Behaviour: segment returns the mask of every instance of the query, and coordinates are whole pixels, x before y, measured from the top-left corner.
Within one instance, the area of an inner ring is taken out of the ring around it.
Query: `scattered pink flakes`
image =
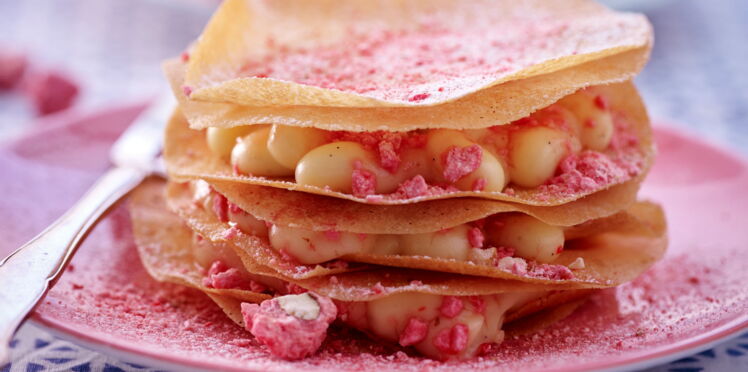
[[[376,190],[377,179],[375,174],[367,170],[360,168],[360,162],[358,167],[352,171],[352,191],[353,195],[360,198],[364,198],[370,195],[375,194]]]
[[[602,95],[597,95],[594,99],[594,103],[599,109],[604,110],[608,110],[609,106],[607,99]]]
[[[472,248],[482,248],[484,244],[484,235],[482,230],[478,227],[474,227],[467,231],[468,239],[469,242]]]
[[[308,292],[308,290],[294,283],[285,283],[286,289],[286,293],[291,294],[299,294],[303,293]]]
[[[413,317],[408,320],[408,322],[406,326],[399,338],[399,344],[404,347],[416,344],[422,342],[426,338],[428,331],[428,324],[424,321],[414,317]]]
[[[325,267],[332,269],[345,269],[349,267],[349,263],[347,261],[339,260],[334,260],[325,264]]]
[[[185,63],[189,61],[190,59],[190,54],[186,51],[182,53],[180,57],[182,62]]]
[[[84,286],[80,284],[76,283],[72,283],[72,289],[75,290],[79,290],[84,288]]]
[[[423,284],[423,282],[419,280],[412,280],[410,283],[411,286],[422,286]]]
[[[385,288],[381,283],[382,282],[378,282],[373,286],[372,287],[372,291],[376,294],[380,294],[385,293],[386,289]]]
[[[256,281],[250,279],[249,284],[249,289],[253,292],[260,293],[265,292],[268,288],[264,285]]]
[[[486,308],[486,303],[484,299],[480,296],[470,296],[469,295],[468,300],[473,306],[475,310],[475,312],[480,313],[484,313],[484,312]]]
[[[512,196],[516,195],[516,193],[514,189],[510,187],[506,187],[503,191],[506,195]]]
[[[341,234],[339,231],[335,230],[326,230],[324,233],[324,235],[327,240],[334,241],[339,241],[341,236]]]
[[[412,198],[423,196],[428,194],[428,185],[425,180],[424,177],[419,174],[410,179],[403,182],[399,185],[397,191],[394,193],[404,195],[404,197],[409,199]]]
[[[457,354],[464,350],[467,346],[469,330],[465,324],[460,323],[455,325],[451,328],[440,331],[436,336],[433,341],[434,346],[443,353],[448,354]]]
[[[27,58],[23,54],[0,51],[0,90],[8,90],[14,88],[21,80],[27,70],[28,62]]]
[[[238,236],[242,232],[235,226],[231,226],[230,228],[225,230],[223,233],[223,237],[225,240],[229,240],[233,239]]]
[[[203,285],[210,288],[223,289],[245,289],[250,288],[250,284],[244,277],[238,269],[234,268],[230,268],[220,260],[217,260],[212,263],[207,275],[203,280]]]
[[[569,280],[575,277],[572,271],[567,267],[562,265],[544,264],[537,265],[533,265],[530,269],[527,274],[529,276],[554,280]]]
[[[212,207],[213,211],[218,219],[222,222],[228,222],[229,218],[228,217],[228,201],[224,195],[217,193],[213,193],[213,203]]]
[[[414,102],[425,100],[431,96],[431,94],[427,93],[422,93],[411,96],[409,99],[409,101]]]
[[[573,154],[566,157],[559,165],[559,174],[550,179],[546,184],[539,186],[540,192],[545,192],[555,195],[566,195],[591,192],[608,185],[625,181],[629,178],[629,173],[604,154],[593,151],[584,151],[578,154]]]
[[[448,182],[453,183],[478,169],[482,161],[482,150],[478,144],[472,144],[474,145],[463,147],[451,147],[443,156],[443,175]]]
[[[61,73],[52,71],[53,72],[43,72],[30,74],[27,85],[25,82],[25,92],[31,99],[38,113],[44,115],[54,113],[69,108],[73,103],[79,92],[78,86],[70,79]]]
[[[182,90],[183,94],[187,97],[190,97],[192,92],[192,88],[190,86],[184,85],[182,86]]]
[[[455,317],[461,313],[464,307],[463,301],[454,296],[444,296],[441,305],[439,309],[441,315],[445,317],[450,319]]]
[[[515,252],[515,249],[511,247],[496,247],[496,256],[499,260],[505,257],[513,257]]]
[[[480,345],[477,351],[477,356],[482,356],[491,354],[495,353],[498,349],[498,344],[494,342],[490,343],[484,343]]]
[[[527,274],[527,263],[524,259],[517,257],[503,257],[497,261],[497,266],[500,270],[509,272],[513,274],[522,276]]]
[[[400,140],[401,137],[396,136],[397,142],[393,141],[383,141],[379,142],[378,146],[379,160],[381,166],[386,170],[391,173],[395,173],[400,165],[401,161],[399,150]]]
[[[339,282],[338,277],[334,275],[333,275],[329,277],[329,282],[332,284],[338,284]]]
[[[478,192],[484,190],[486,186],[487,182],[485,178],[481,177],[476,179],[473,183],[472,187],[472,191]]]
[[[252,345],[253,343],[251,339],[245,338],[237,338],[239,339],[234,339],[227,342],[231,345],[241,347],[248,347]]]
[[[231,213],[236,214],[238,214],[247,213],[243,210],[237,205],[229,201],[228,200],[227,206],[228,204],[228,209]]]

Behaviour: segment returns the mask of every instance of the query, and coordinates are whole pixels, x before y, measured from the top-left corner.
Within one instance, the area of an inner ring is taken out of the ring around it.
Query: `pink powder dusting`
[[[464,305],[462,301],[458,298],[454,296],[444,296],[441,305],[439,309],[441,315],[447,318],[454,318],[462,312]]]
[[[273,355],[288,360],[296,360],[304,358],[316,352],[326,337],[328,327],[337,316],[337,308],[331,299],[322,296],[312,295],[321,308],[317,319],[306,320],[287,314],[280,305],[277,299],[266,300],[259,305],[247,303],[242,303],[241,310],[246,329],[268,348]]]
[[[482,160],[482,150],[478,144],[472,144],[474,145],[463,147],[451,147],[443,156],[443,175],[447,181],[453,183],[478,169]]]
[[[574,54],[592,52],[601,47],[599,42],[588,42],[588,35],[596,35],[595,40],[605,40],[604,47],[613,47],[623,43],[638,31],[639,19],[596,13],[597,17],[581,17],[571,18],[570,14],[556,12],[540,14],[537,7],[526,7],[521,3],[509,15],[500,11],[486,11],[481,4],[464,3],[460,12],[431,13],[413,21],[414,27],[407,29],[380,29],[367,27],[371,22],[350,25],[345,40],[327,45],[315,45],[310,48],[295,48],[269,38],[265,46],[269,51],[263,56],[249,61],[237,72],[241,76],[253,77],[262,76],[318,87],[356,93],[370,97],[404,103],[434,103],[472,92],[493,81],[540,62]],[[607,18],[608,22],[601,22],[599,18]]]
[[[401,334],[399,340],[399,344],[404,347],[419,343],[425,339],[427,335],[428,328],[428,324],[424,321],[414,317],[409,319],[409,320],[405,328]]]
[[[440,331],[436,336],[433,341],[434,346],[443,353],[448,354],[457,354],[464,350],[467,346],[469,330],[465,324],[460,323],[455,325],[451,328]]]

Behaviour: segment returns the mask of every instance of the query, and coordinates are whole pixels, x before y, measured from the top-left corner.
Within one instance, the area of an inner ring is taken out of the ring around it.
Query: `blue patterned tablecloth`
[[[0,48],[13,47],[28,52],[37,67],[63,68],[81,83],[83,91],[76,108],[87,110],[151,97],[164,87],[159,65],[162,59],[178,54],[200,31],[210,14],[213,3],[209,0],[25,0],[0,2]],[[666,2],[660,7],[649,6],[648,14],[655,27],[656,45],[649,65],[637,80],[653,117],[667,121],[748,156],[748,0],[679,0]],[[0,367],[0,372],[73,371],[154,371],[149,367],[130,364],[58,339],[31,325],[24,325],[13,344],[13,364]],[[722,371],[748,371],[748,333],[709,350],[650,370],[659,372]],[[28,129],[33,117],[28,103],[16,95],[0,93],[0,141],[14,137]]]

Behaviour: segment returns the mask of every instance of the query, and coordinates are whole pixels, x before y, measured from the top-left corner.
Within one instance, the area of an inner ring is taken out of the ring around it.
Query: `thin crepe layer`
[[[613,229],[586,233],[590,235],[571,244],[558,257],[554,264],[568,265],[579,257],[584,258],[585,269],[575,270],[573,279],[558,280],[532,274],[522,275],[498,269],[497,267],[469,262],[419,256],[375,255],[365,253],[343,256],[348,261],[461,274],[545,284],[562,283],[567,288],[596,288],[614,286],[633,279],[664,255],[666,244],[664,215],[659,206],[649,203],[637,203],[626,212],[631,216],[623,217],[613,216],[614,223],[600,222],[593,226]],[[296,279],[313,278],[331,274],[330,269],[290,262],[270,246],[266,239],[243,233],[218,219],[215,214],[194,204],[187,185],[173,184],[168,186],[167,201],[169,208],[180,216],[195,231],[213,241],[227,243],[236,248],[245,265],[264,267],[285,277]],[[340,271],[351,269],[345,266]],[[590,225],[579,229],[590,229]],[[265,274],[273,276],[272,272]]]
[[[254,106],[333,106],[337,107],[430,106],[452,101],[481,90],[513,81],[549,73],[636,49],[646,60],[652,43],[652,28],[643,15],[614,12],[592,1],[580,0],[557,2],[538,0],[525,1],[391,0],[341,2],[330,0],[311,3],[303,1],[256,1],[228,0],[218,9],[190,53],[185,84],[191,88],[194,100]],[[630,76],[638,72],[639,63],[626,74]]]
[[[287,276],[266,266],[260,265],[250,255],[233,245],[249,273],[277,278],[340,301],[366,301],[397,293],[413,292],[461,296],[507,293],[568,290],[567,286],[556,284],[542,284],[415,270],[381,267],[364,270],[300,279]],[[196,279],[202,275],[192,255],[192,230],[180,220],[179,216],[167,210],[164,194],[165,182],[152,178],[137,188],[130,199],[130,210],[133,221],[135,238],[142,260],[156,279],[188,285],[221,296],[228,296],[247,301],[266,299],[268,295],[242,290],[215,290],[198,285],[193,281],[184,281],[184,276]]]
[[[629,207],[635,202],[639,183],[628,182],[563,205],[543,207],[477,198],[452,198],[397,205],[374,205],[354,202],[339,198],[222,180],[210,180],[209,184],[230,201],[259,219],[279,225],[315,231],[327,231],[331,230],[369,234],[407,234],[433,232],[484,218],[497,213],[520,212],[530,215],[548,224],[559,226],[573,226],[612,215]],[[173,190],[181,193],[187,190]]]
[[[371,204],[406,204],[432,200],[462,197],[476,197],[539,206],[551,206],[564,204],[612,187],[627,183],[640,183],[652,164],[654,156],[652,134],[647,113],[633,83],[627,82],[598,88],[607,98],[615,119],[625,121],[631,134],[637,138],[637,148],[624,155],[640,163],[638,174],[619,179],[608,184],[600,185],[596,188],[577,192],[555,192],[549,187],[540,186],[536,188],[528,189],[512,186],[514,193],[459,191],[407,199],[377,198],[363,198],[315,186],[298,184],[291,178],[277,178],[242,175],[235,175],[230,164],[212,153],[207,146],[204,131],[191,130],[180,110],[176,110],[166,128],[164,158],[171,178],[181,181],[193,179],[224,180],[286,189],[336,197]]]
[[[247,302],[260,302],[271,297],[266,294],[237,289],[217,289],[204,286],[202,280],[205,274],[199,270],[192,252],[192,235],[189,229],[181,222],[177,216],[167,210],[164,202],[163,193],[164,181],[151,179],[146,181],[132,193],[129,202],[129,208],[132,221],[135,240],[142,263],[152,277],[160,281],[170,282],[198,289],[210,295],[229,296]]]
[[[180,59],[173,59],[164,63],[163,69],[180,106],[192,129],[204,129],[210,127],[232,127],[253,123],[266,124],[270,123],[303,127],[313,127],[326,130],[371,131],[381,130],[396,131],[407,131],[422,128],[443,128],[474,129],[512,122],[523,117],[585,87],[623,82],[632,79],[646,62],[647,54],[640,49],[636,49],[554,72],[510,82],[474,93],[451,102],[433,106],[417,107],[369,107],[363,108],[345,107],[285,106],[246,106],[229,103],[190,100],[183,91],[186,66]]]

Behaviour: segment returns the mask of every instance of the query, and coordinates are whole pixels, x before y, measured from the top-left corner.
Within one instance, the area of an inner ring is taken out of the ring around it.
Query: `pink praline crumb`
[[[441,315],[445,317],[450,319],[455,317],[461,313],[464,307],[463,302],[458,298],[454,296],[444,296],[441,305],[439,309]]]
[[[434,346],[440,351],[446,354],[457,354],[463,351],[467,346],[469,330],[466,324],[455,324],[452,328],[441,330],[436,336],[433,341]]]
[[[474,144],[474,145],[463,147],[451,147],[443,156],[443,173],[444,177],[447,181],[452,183],[456,182],[463,177],[473,172],[479,168],[482,161],[482,150],[479,145]]]
[[[428,330],[428,324],[424,321],[414,317],[410,318],[405,328],[399,338],[399,344],[404,347],[416,344],[422,341],[426,338]]]
[[[316,352],[326,337],[329,325],[336,318],[337,308],[331,299],[325,297],[312,294],[321,309],[316,319],[306,320],[287,314],[280,305],[277,298],[264,301],[260,305],[247,303],[242,303],[241,310],[246,329],[256,337],[258,341],[267,346],[273,356],[289,360],[296,360],[304,358]]]
[[[472,227],[468,232],[468,240],[472,248],[483,248],[485,238],[482,230],[478,227]]]

